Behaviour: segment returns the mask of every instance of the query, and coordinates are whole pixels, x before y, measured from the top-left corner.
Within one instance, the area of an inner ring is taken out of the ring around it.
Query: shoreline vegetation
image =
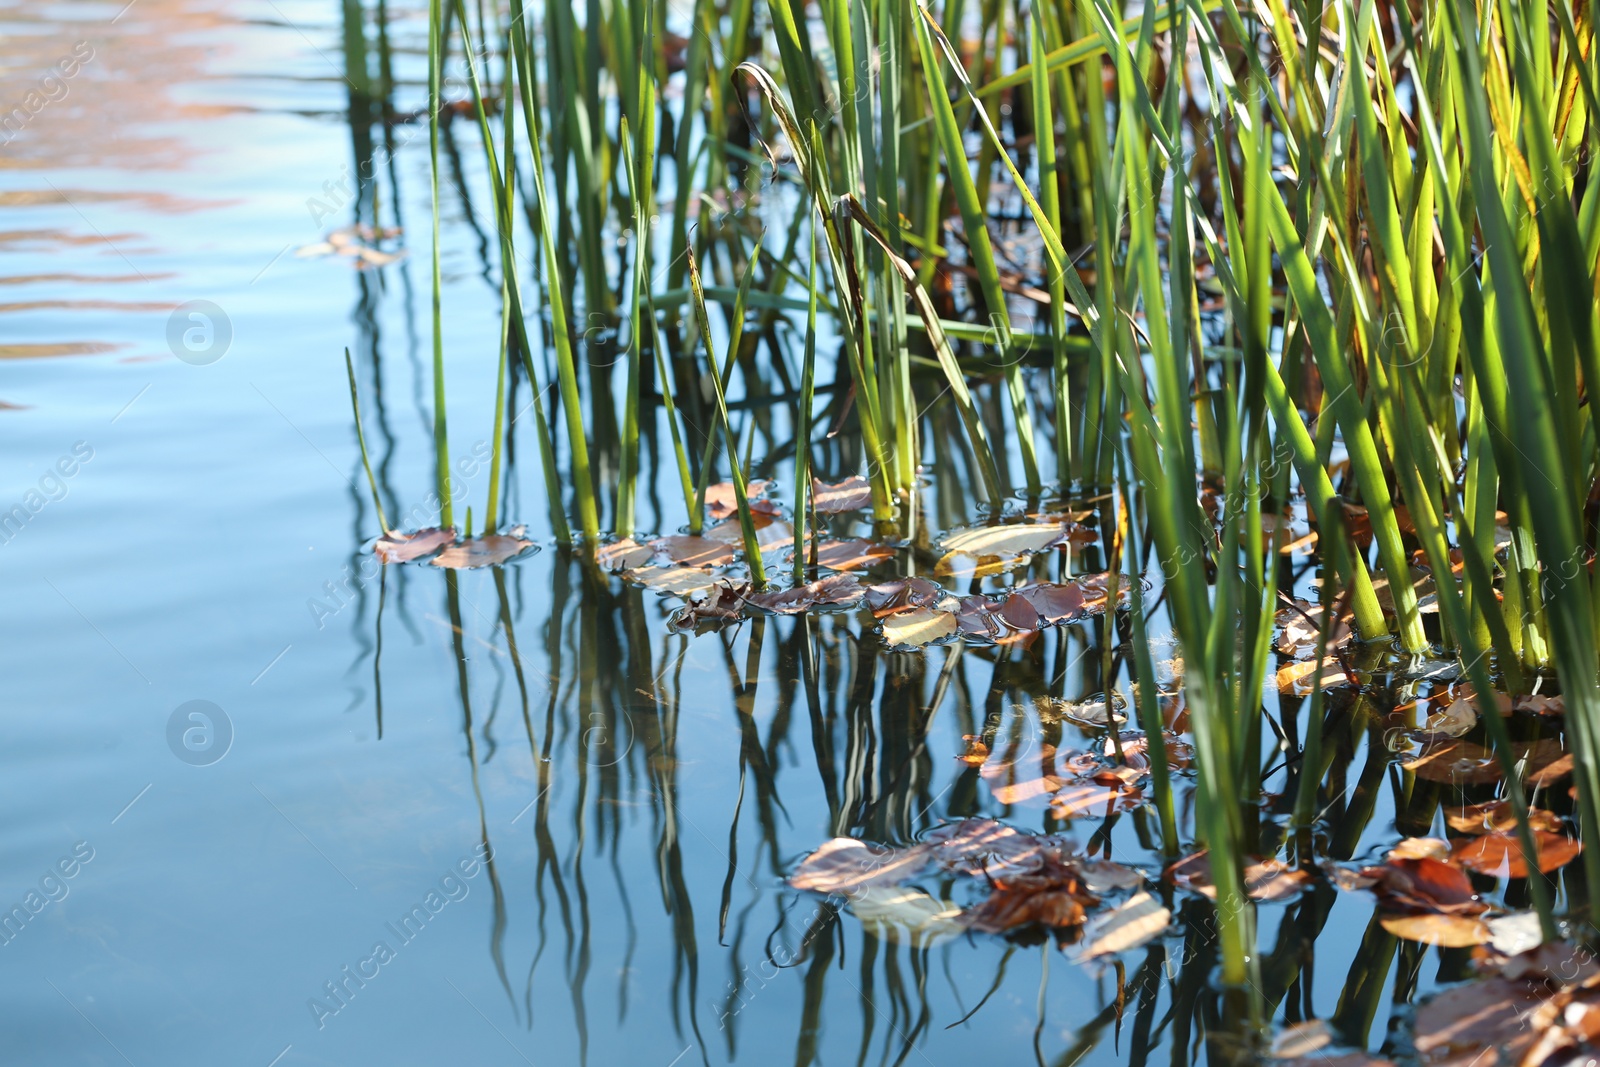
[[[844,897],[859,917],[920,914],[925,938],[956,931],[1079,943],[1090,960],[1137,948],[1170,928],[1176,893],[1212,901],[1205,956],[1227,1008],[1209,1035],[1233,1035],[1239,1056],[1338,1043],[1356,1028],[1275,1047],[1262,1029],[1293,978],[1264,972],[1256,909],[1323,889],[1375,896],[1373,945],[1474,949],[1479,978],[1436,999],[1464,1012],[1489,988],[1535,1003],[1451,1038],[1449,1011],[1420,1009],[1411,1039],[1427,1063],[1448,1050],[1514,1048],[1530,1067],[1588,1048],[1600,1011],[1586,948],[1600,916],[1600,853],[1579,844],[1600,822],[1600,601],[1594,582],[1600,438],[1585,388],[1600,372],[1600,183],[1593,181],[1600,79],[1588,4],[1491,0],[1177,0],[1126,10],[1106,0],[770,0],[599,0],[532,7],[431,0],[428,13],[434,523],[391,530],[362,429],[357,367],[346,352],[354,422],[379,524],[378,560],[458,569],[500,565],[541,548],[504,519],[514,394],[524,385],[555,552],[683,602],[671,625],[693,635],[760,618],[861,611],[895,653],[957,643],[1027,649],[1048,628],[1088,627],[1107,666],[1101,700],[1038,709],[1098,733],[1089,751],[1050,750],[1025,769],[990,731],[969,736],[964,759],[1003,797],[1045,799],[1058,824],[1132,812],[1164,870],[1155,883],[1058,836],[972,819],[904,843],[841,834],[790,872],[794,887]],[[458,493],[448,422],[440,249],[441,126],[461,121],[477,133],[502,303],[490,427],[487,486]],[[1339,800],[1333,750],[1353,721],[1380,727],[1407,827],[1381,862],[1357,864],[1327,814]],[[666,428],[683,528],[652,538],[637,526],[645,441],[659,449]],[[371,69],[363,39],[346,48],[353,93],[389,106],[387,64]],[[951,907],[914,886],[931,870],[977,889],[972,905]],[[975,502],[965,517],[926,511],[929,484]],[[1288,796],[1262,794],[1271,772],[1293,766]]]

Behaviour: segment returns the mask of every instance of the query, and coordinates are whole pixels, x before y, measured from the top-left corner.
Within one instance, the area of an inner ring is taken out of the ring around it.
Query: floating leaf
[[[959,823],[934,830],[924,840],[934,848],[937,861],[945,869],[971,875],[981,875],[992,878],[1015,875],[1038,870],[1050,859],[1059,859],[1064,846],[1062,839],[1023,832],[996,820],[987,818],[969,818]]]
[[[1139,892],[1117,908],[1094,918],[1085,926],[1084,935],[1089,944],[1078,958],[1085,960],[1121,952],[1142,946],[1161,934],[1171,924],[1171,911],[1147,892]]]
[[[745,601],[752,606],[778,614],[798,614],[818,605],[849,604],[861,599],[866,589],[851,575],[828,575],[815,581],[786,590],[757,593],[748,596]]]
[[[912,577],[898,579],[869,586],[865,595],[866,604],[878,618],[920,608],[932,607],[952,598],[944,588],[923,577]]]
[[[880,630],[885,643],[894,648],[921,648],[950,636],[957,631],[956,617],[952,612],[925,608],[919,608],[893,615],[885,619]]]
[[[1386,860],[1413,859],[1429,859],[1443,861],[1448,859],[1450,852],[1449,842],[1435,838],[1423,838],[1411,837],[1404,839],[1387,853]]]
[[[928,947],[961,935],[968,928],[961,920],[961,908],[947,901],[937,900],[924,891],[901,886],[869,886],[849,893],[850,907],[865,930],[885,940]]]
[[[1089,602],[1083,587],[1077,584],[1036,583],[1020,587],[1012,592],[1005,603],[1007,611],[1020,610],[1019,606],[1024,604],[1034,612],[1038,620],[1034,625],[1056,625],[1074,620],[1088,614],[1086,606]],[[1104,590],[1099,595],[1100,603],[1104,603]]]
[[[733,561],[734,550],[725,542],[704,537],[685,535],[672,535],[650,542],[651,547],[663,553],[674,562],[692,567],[718,566]]]
[[[1436,745],[1430,744],[1414,759],[1401,765],[1425,780],[1468,785],[1492,783],[1503,778],[1499,763],[1492,751],[1476,744],[1460,740],[1450,740]],[[1522,764],[1524,783],[1538,787],[1552,785],[1572,772],[1572,759],[1555,739],[1544,738],[1529,742],[1516,742],[1513,747],[1515,757]]]
[[[1397,937],[1438,947],[1453,948],[1469,947],[1486,943],[1490,940],[1490,928],[1482,921],[1472,917],[1449,914],[1380,914],[1379,921],[1383,929]]]
[[[767,514],[757,513],[751,517],[759,552],[764,556],[790,548],[794,541],[794,530],[790,524]],[[738,550],[744,550],[742,525],[738,519],[730,519],[707,530],[706,537],[727,544]]]
[[[1446,808],[1445,813],[1447,825],[1452,829],[1464,834],[1515,833],[1516,823],[1510,802],[1502,799],[1458,808]],[[1531,807],[1528,811],[1530,828],[1554,833],[1561,828],[1561,818],[1553,812]]]
[[[1360,875],[1373,879],[1372,889],[1385,909],[1396,912],[1477,915],[1489,909],[1477,896],[1468,878],[1458,867],[1430,858],[1392,859],[1382,865],[1362,869]]]
[[[751,587],[747,582],[738,586],[727,583],[718,583],[715,594],[696,601],[677,610],[669,620],[669,627],[679,630],[695,630],[703,624],[722,625],[741,620],[746,596]]]
[[[1515,833],[1491,833],[1459,842],[1452,851],[1452,858],[1459,864],[1482,874],[1503,878],[1524,878],[1529,874],[1520,843]],[[1535,830],[1534,835],[1538,866],[1544,874],[1558,869],[1577,857],[1581,850],[1580,842],[1560,834]]]
[[[820,542],[817,547],[817,565],[834,570],[851,570],[871,567],[892,559],[895,551],[892,547],[860,539],[830,540]],[[810,561],[809,549],[806,558]]]
[[[1469,983],[1443,991],[1417,1007],[1414,1025],[1414,1045],[1422,1064],[1467,1064],[1518,1063],[1522,1052],[1534,1042],[1533,1015],[1545,1000],[1529,983],[1493,977],[1485,981]]]
[[[1060,819],[1083,817],[1103,818],[1119,812],[1133,809],[1143,803],[1142,789],[1128,785],[1111,775],[1108,780],[1082,780],[1066,783],[1052,799],[1050,810],[1053,816]]]
[[[1281,693],[1297,696],[1305,696],[1311,693],[1319,671],[1319,665],[1313,659],[1293,662],[1279,669],[1276,676],[1277,685]],[[1328,656],[1321,663],[1320,684],[1323,690],[1352,684],[1352,680],[1336,657]]]
[[[1478,712],[1471,702],[1463,698],[1456,698],[1442,710],[1429,715],[1423,727],[1427,732],[1454,738],[1459,738],[1472,730],[1478,722]]]
[[[814,510],[822,514],[835,514],[870,507],[872,503],[871,485],[866,478],[856,475],[830,485],[814,478],[812,482]]]
[[[691,597],[708,592],[717,585],[717,579],[708,568],[698,567],[675,566],[659,568],[638,568],[623,572],[626,578],[661,593]]]
[[[1014,557],[1043,551],[1064,543],[1069,524],[1062,522],[1043,523],[976,527],[949,533],[942,539],[941,546],[946,556],[961,555],[977,558],[990,557]]]
[[[388,531],[375,542],[373,551],[382,563],[401,563],[417,559],[430,554],[454,542],[458,534],[454,527],[444,528],[429,528],[410,533]]]
[[[1334,1043],[1334,1033],[1325,1020],[1313,1019],[1291,1024],[1274,1036],[1270,1048],[1270,1055],[1276,1059],[1283,1059],[1308,1056]]]
[[[964,752],[956,757],[960,760],[973,766],[981,766],[989,756],[989,750],[981,735],[962,735],[966,746]]]
[[[596,551],[597,563],[603,569],[609,571],[619,571],[644,566],[654,557],[654,550],[649,546],[640,544],[632,538],[628,538],[599,546]]]
[[[852,893],[873,886],[893,886],[912,878],[923,870],[933,858],[933,847],[925,843],[901,849],[873,845],[853,838],[835,837],[809,855],[789,877],[788,882],[793,888],[829,894]]]
[[[1313,879],[1309,872],[1294,868],[1274,858],[1265,858],[1244,867],[1244,886],[1249,899],[1266,903],[1281,902],[1297,895],[1311,884]],[[1163,875],[1176,886],[1202,895],[1212,900],[1217,900],[1208,851],[1202,850],[1169,866]]]
[[[1491,932],[1491,945],[1496,950],[1510,956],[1536,949],[1543,943],[1543,935],[1538,913],[1530,911],[1492,918],[1485,921]]]
[[[490,534],[475,538],[469,538],[459,543],[448,547],[430,561],[433,566],[451,569],[471,569],[501,564],[535,547],[534,543],[521,536],[525,529],[519,526],[514,528],[506,534]]]
[[[1086,920],[1085,908],[1098,903],[1099,899],[1084,888],[1075,866],[1060,860],[1049,858],[1039,870],[991,880],[992,891],[989,898],[966,914],[966,922],[974,930],[993,933],[1005,933],[1036,925],[1057,930],[1079,926]]]
[[[1007,572],[1025,564],[1029,558],[1024,556],[997,556],[971,557],[955,553],[942,556],[935,566],[934,575],[942,577],[950,577],[965,580],[990,576]]]
[[[1524,711],[1543,716],[1559,716],[1565,714],[1564,701],[1562,695],[1534,695],[1516,698],[1514,705],[1517,710]]]
[[[721,520],[737,514],[737,496],[733,482],[720,482],[706,487],[705,502],[708,515],[714,519]],[[777,514],[781,509],[775,501],[758,498],[766,490],[770,483],[763,480],[751,480],[746,487],[746,496],[750,511],[754,514]]]

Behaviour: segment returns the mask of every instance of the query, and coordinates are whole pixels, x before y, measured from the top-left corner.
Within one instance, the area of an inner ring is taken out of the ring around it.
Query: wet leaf
[[[1325,1020],[1313,1019],[1291,1024],[1275,1035],[1270,1047],[1270,1056],[1279,1059],[1305,1057],[1334,1043],[1334,1033]]]
[[[922,608],[933,607],[948,599],[953,599],[944,588],[921,576],[894,580],[869,586],[865,595],[866,604],[878,618]]]
[[[1565,714],[1564,701],[1562,695],[1534,695],[1516,698],[1514,705],[1517,710],[1524,711],[1543,716],[1559,716]]]
[[[817,565],[834,570],[847,570],[868,568],[892,559],[895,551],[892,547],[860,539],[828,540],[820,542],[817,547]],[[808,549],[806,560],[810,563],[810,554]]]
[[[535,547],[534,543],[521,536],[525,529],[519,526],[505,534],[490,534],[475,538],[470,538],[446,548],[430,561],[433,566],[451,569],[471,569],[502,564]]]
[[[794,528],[787,522],[767,514],[758,513],[752,516],[752,523],[759,551],[764,556],[790,548],[794,541]],[[743,551],[744,546],[742,525],[738,519],[730,519],[706,530],[706,537],[730,546],[736,550]]]
[[[975,527],[949,533],[939,542],[946,556],[961,555],[977,558],[990,557],[1014,557],[1040,552],[1064,543],[1068,530],[1068,524],[1064,522],[1041,523]]]
[[[1282,902],[1297,896],[1312,884],[1313,878],[1308,871],[1293,868],[1279,860],[1269,858],[1246,867],[1244,872],[1246,891],[1250,899],[1264,903]]]
[[[1498,782],[1502,777],[1499,762],[1492,751],[1474,743],[1458,740],[1451,740],[1436,744],[1429,744],[1418,757],[1401,765],[1425,780],[1468,785]],[[1530,742],[1517,742],[1513,747],[1514,755],[1522,764],[1525,784],[1548,787],[1572,772],[1572,757],[1564,752],[1559,742],[1549,737]]]
[[[1446,822],[1451,829],[1464,834],[1514,833],[1516,825],[1514,814],[1508,801],[1502,799],[1474,805],[1445,809]],[[1555,832],[1561,828],[1561,818],[1553,812],[1531,807],[1528,812],[1530,827],[1535,830]]]
[[[1386,910],[1406,913],[1476,915],[1488,910],[1488,905],[1478,899],[1466,874],[1457,867],[1432,858],[1392,859],[1382,865],[1362,869],[1360,875],[1374,880],[1371,888]]]
[[[819,514],[836,514],[870,507],[872,503],[871,485],[866,478],[856,475],[832,485],[813,478],[812,483],[814,507]]]
[[[1144,884],[1144,875],[1138,870],[1110,860],[1078,860],[1077,865],[1086,888],[1095,893],[1138,888]]]
[[[886,617],[881,627],[881,634],[884,642],[893,648],[921,648],[955,634],[957,630],[956,617],[953,612],[924,608],[911,610]]]
[[[987,759],[990,751],[980,735],[962,735],[966,746],[964,752],[956,758],[972,766],[981,766]]]
[[[646,587],[662,593],[691,597],[706,593],[717,585],[717,579],[708,568],[698,567],[675,566],[658,568],[637,568],[624,572],[624,577]]]
[[[748,583],[735,586],[728,583],[718,583],[713,594],[676,610],[669,620],[669,627],[678,630],[695,630],[704,624],[723,625],[741,620],[746,596],[751,588]]]
[[[1513,957],[1525,952],[1538,949],[1544,939],[1537,912],[1527,911],[1485,920],[1492,934],[1490,943],[1495,950]]]
[[[1314,656],[1324,616],[1321,605],[1295,598],[1292,607],[1284,607],[1276,612],[1275,621],[1281,629],[1275,643],[1279,652],[1296,660]],[[1328,650],[1334,650],[1346,643],[1352,634],[1348,618],[1337,618],[1329,635]]]
[[[1481,920],[1466,916],[1447,914],[1381,914],[1378,919],[1383,929],[1397,937],[1438,947],[1455,948],[1469,947],[1487,943],[1491,936],[1488,926]]]
[[[1482,874],[1503,878],[1524,878],[1528,873],[1525,859],[1518,838],[1513,833],[1491,833],[1459,842],[1452,851],[1453,861]],[[1541,871],[1547,873],[1560,868],[1577,857],[1581,850],[1580,842],[1560,834],[1536,830],[1534,834],[1538,865]]]
[[[1084,935],[1089,944],[1080,955],[1080,960],[1087,960],[1140,947],[1160,935],[1171,924],[1171,911],[1147,892],[1139,892],[1114,910],[1097,916],[1086,925]]]
[[[996,820],[987,818],[969,818],[959,823],[939,828],[928,834],[923,843],[935,848],[935,859],[942,868],[960,873],[993,878],[1013,876],[1038,870],[1050,859],[1059,859],[1063,844],[1062,839],[1023,832]]]
[[[1056,625],[1075,620],[1088,614],[1086,605],[1089,601],[1082,586],[1075,584],[1036,583],[1016,588],[1005,601],[1008,608],[1017,602],[1024,603],[1033,609],[1039,620],[1036,625]],[[1099,593],[1100,603],[1104,602],[1104,590]]]
[[[939,559],[933,573],[940,577],[951,577],[964,580],[1001,574],[1024,565],[1029,561],[1027,556],[996,556],[972,557],[950,552]]]
[[[819,605],[849,604],[861,599],[866,589],[851,575],[828,575],[815,581],[786,590],[757,593],[748,596],[745,601],[752,606],[778,614],[797,614]]]
[[[932,845],[920,844],[900,849],[874,845],[852,838],[837,837],[827,842],[806,858],[788,878],[789,886],[826,894],[851,893],[873,886],[893,886],[912,878],[922,871],[934,857]]]
[[[1478,712],[1471,702],[1462,698],[1457,698],[1440,711],[1435,712],[1427,718],[1424,728],[1427,732],[1454,738],[1459,738],[1472,730],[1478,722]]]
[[[454,542],[458,534],[454,527],[446,528],[429,528],[410,533],[391,531],[387,532],[375,542],[373,552],[382,563],[401,563],[417,559],[430,554]]]
[[[1110,782],[1097,780],[1079,780],[1066,783],[1054,796],[1050,806],[1051,814],[1058,819],[1069,819],[1079,817],[1101,818],[1137,807],[1144,802],[1142,790],[1112,778]]]
[[[1136,731],[1123,731],[1118,736],[1124,762],[1130,767],[1145,772],[1150,769],[1149,740],[1146,734]],[[1165,730],[1163,735],[1168,767],[1174,769],[1184,769],[1191,765],[1194,753],[1192,747],[1175,733]],[[1102,754],[1109,758],[1115,757],[1117,745],[1108,736],[1102,744]]]
[[[1450,988],[1417,1007],[1414,1025],[1414,1046],[1423,1065],[1472,1064],[1517,1063],[1522,1052],[1534,1041],[1533,1015],[1545,999],[1529,984],[1500,977]]]
[[[737,514],[737,497],[733,482],[721,482],[706,487],[705,500],[708,515],[713,519],[721,520]],[[747,483],[746,494],[750,510],[754,514],[777,514],[780,508],[777,502],[760,498],[760,494],[766,490],[770,483],[763,480],[754,480]]]
[[[1113,707],[1109,708],[1103,696],[1074,702],[1046,697],[1036,698],[1035,703],[1044,722],[1058,722],[1064,719],[1081,726],[1100,728],[1108,726],[1114,721],[1120,723],[1128,721],[1121,696],[1113,696]]]
[[[691,567],[717,566],[731,562],[734,557],[734,550],[725,542],[704,537],[685,535],[672,535],[649,542],[652,548],[661,552],[674,562]]]
[[[1036,924],[1047,928],[1060,929],[1080,926],[1086,919],[1086,907],[1096,905],[1100,900],[1084,888],[1075,867],[1061,860],[1048,858],[1040,869],[1003,878],[991,878],[992,891],[990,897],[966,914],[967,925],[974,930],[993,933],[1011,932]]]
[[[596,551],[597,563],[602,569],[614,572],[642,566],[650,562],[654,555],[654,550],[648,546],[639,543],[632,538],[627,538],[600,546]]]

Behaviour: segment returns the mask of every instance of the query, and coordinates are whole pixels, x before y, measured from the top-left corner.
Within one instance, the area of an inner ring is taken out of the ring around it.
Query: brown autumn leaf
[[[1414,1045],[1421,1065],[1436,1067],[1519,1063],[1522,1053],[1537,1039],[1533,1024],[1535,1014],[1547,998],[1539,988],[1526,982],[1497,977],[1483,981],[1466,983],[1440,992],[1418,1007],[1413,1025]]]
[[[764,556],[790,548],[794,542],[794,530],[790,524],[769,514],[752,514],[752,525],[759,550]],[[706,538],[722,542],[740,551],[744,550],[743,531],[740,519],[732,518],[717,524],[706,531]]]
[[[707,487],[705,497],[707,512],[711,518],[721,520],[737,514],[737,496],[733,482],[720,482]],[[746,484],[746,495],[751,513],[777,514],[780,509],[776,502],[759,498],[771,483],[763,480],[753,480]]]
[[[1490,929],[1482,920],[1473,917],[1449,914],[1379,914],[1379,922],[1383,929],[1397,937],[1438,947],[1453,948],[1470,947],[1487,943],[1491,937]]]
[[[1142,789],[1131,785],[1110,774],[1088,779],[1080,779],[1068,782],[1051,798],[1050,813],[1058,819],[1087,818],[1103,818],[1116,813],[1133,809],[1144,803]]]
[[[1446,822],[1451,829],[1461,833],[1476,835],[1491,833],[1515,833],[1516,822],[1511,805],[1507,800],[1501,799],[1474,805],[1445,809]],[[1561,827],[1561,817],[1552,812],[1536,808],[1529,808],[1528,813],[1530,827],[1536,831],[1557,832]]]
[[[1256,902],[1271,903],[1291,899],[1313,883],[1313,877],[1309,872],[1295,868],[1277,859],[1268,857],[1248,864],[1244,869],[1244,886],[1248,897]],[[1170,865],[1163,876],[1180,888],[1201,894],[1216,901],[1217,895],[1207,850],[1201,850]]]
[[[923,842],[903,849],[870,844],[853,838],[837,837],[825,843],[807,857],[788,878],[790,887],[828,894],[847,894],[870,886],[897,885],[917,875],[933,858],[933,847]]]
[[[945,589],[928,579],[919,577],[897,579],[868,586],[864,599],[876,618],[881,618],[898,613],[939,605],[947,599],[953,599]]]
[[[1413,859],[1392,859],[1381,865],[1361,869],[1361,876],[1373,879],[1372,890],[1385,910],[1398,913],[1429,914],[1479,915],[1488,910],[1488,905],[1478,898],[1467,876],[1460,868],[1439,860],[1424,857]]]
[[[1002,878],[991,878],[992,891],[988,899],[966,913],[967,926],[975,930],[992,933],[1007,933],[1037,924],[1054,930],[1080,926],[1086,919],[1086,908],[1099,903],[1099,899],[1084,888],[1074,864],[1052,857],[1047,857],[1039,869]]]
[[[852,575],[837,574],[825,576],[815,581],[786,590],[752,593],[746,599],[747,604],[777,614],[797,614],[819,605],[849,604],[861,599],[865,590]]]
[[[1524,878],[1529,873],[1520,843],[1515,833],[1489,833],[1458,842],[1450,854],[1456,863],[1483,874],[1501,878]],[[1581,843],[1564,835],[1536,829],[1533,833],[1539,869],[1545,874],[1558,869],[1576,858],[1581,851]]]
[[[1083,587],[1076,584],[1035,583],[1019,587],[1012,592],[1005,602],[1007,611],[1013,610],[1013,604],[1018,611],[1023,603],[1033,610],[1038,620],[1035,625],[1056,625],[1074,620],[1088,614],[1085,608],[1087,601]],[[1104,595],[1103,590],[1100,597],[1103,603]]]
[[[1017,619],[1016,613],[1005,610],[1009,604],[1002,605],[980,594],[958,598],[955,608],[958,628],[963,635],[975,638],[991,640],[997,643],[1009,643],[1035,633],[1037,629],[1036,614],[1029,608]]]
[[[1288,1025],[1273,1037],[1269,1051],[1272,1057],[1279,1060],[1306,1057],[1323,1049],[1334,1042],[1335,1035],[1328,1023],[1321,1019],[1310,1019]]]
[[[1498,782],[1503,777],[1499,762],[1492,751],[1479,745],[1457,739],[1429,745],[1415,758],[1401,765],[1428,781],[1470,785]],[[1550,737],[1532,741],[1515,742],[1513,753],[1522,765],[1525,784],[1538,787],[1551,785],[1571,774],[1573,766],[1571,755],[1564,752],[1559,742]]]
[[[674,612],[669,621],[669,627],[675,630],[694,630],[704,623],[719,626],[742,620],[745,599],[751,588],[748,582],[737,586],[724,582],[718,584],[714,594],[692,602]]]
[[[614,572],[644,566],[654,557],[654,550],[648,546],[639,543],[632,538],[627,538],[600,546],[596,551],[597,563],[604,570]]]
[[[524,527],[518,526],[504,534],[489,534],[474,538],[469,538],[457,544],[447,547],[430,561],[431,565],[449,569],[471,569],[502,564],[536,547],[533,542],[523,537]]]
[[[892,648],[907,649],[918,649],[948,637],[957,632],[956,616],[952,612],[927,608],[918,608],[911,611],[898,613],[885,618],[879,630],[884,642]]]
[[[1563,696],[1559,695],[1539,695],[1525,696],[1516,698],[1514,705],[1516,710],[1524,711],[1543,716],[1560,716],[1565,714],[1564,701]]]
[[[651,547],[663,553],[673,562],[691,567],[717,566],[731,562],[735,556],[732,547],[723,541],[693,535],[672,535],[649,542]]]
[[[458,534],[454,527],[442,528],[429,528],[410,533],[388,531],[374,543],[373,551],[382,563],[401,563],[417,559],[430,554],[454,542]]]
[[[1020,741],[1013,741],[1004,749],[998,749],[981,767],[980,774],[987,782],[997,802],[1006,805],[1013,805],[1052,794],[1066,784],[1067,779],[1056,771],[1056,748],[1046,742],[1035,748]]]
[[[1136,731],[1123,731],[1119,735],[1115,744],[1110,736],[1104,740],[1102,751],[1107,758],[1113,758],[1116,754],[1117,743],[1120,743],[1123,761],[1129,767],[1145,772],[1150,769],[1149,739],[1144,733]],[[1173,769],[1184,769],[1191,765],[1194,754],[1193,748],[1172,731],[1163,731],[1163,737],[1168,766]]]
[[[1274,618],[1281,631],[1276,640],[1276,648],[1282,654],[1297,659],[1314,656],[1324,618],[1322,605],[1294,598],[1292,606],[1279,609]],[[1329,636],[1328,649],[1333,651],[1347,642],[1352,634],[1348,618],[1336,618]]]
[[[1386,860],[1415,859],[1430,859],[1447,862],[1450,852],[1449,842],[1436,838],[1409,837],[1402,840],[1386,854]]]
[[[855,475],[833,484],[825,483],[817,479],[812,478],[813,506],[819,514],[836,514],[870,507],[872,503],[871,483],[864,477]]]
[[[981,766],[989,758],[989,750],[981,735],[963,735],[965,750],[960,754],[956,758],[972,766]]]
[[[848,570],[872,567],[893,558],[895,550],[891,547],[861,539],[825,540],[817,545],[817,565],[834,570]],[[810,552],[808,546],[806,558],[810,563]]]
[[[1459,738],[1470,732],[1477,725],[1479,717],[1477,710],[1471,701],[1458,697],[1443,708],[1429,715],[1422,729],[1427,733],[1453,738]]]
[[[1016,557],[1044,551],[1063,543],[1068,532],[1068,524],[1064,521],[1039,523],[979,526],[953,531],[941,538],[940,545],[947,559],[953,556],[963,556],[979,559],[987,557]]]

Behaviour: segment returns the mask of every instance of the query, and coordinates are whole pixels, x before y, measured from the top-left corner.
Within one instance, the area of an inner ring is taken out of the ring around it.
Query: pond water
[[[1115,966],[983,935],[931,941],[863,922],[839,901],[790,890],[783,879],[803,856],[835,834],[900,844],[956,817],[991,814],[1032,830],[1057,829],[1040,803],[999,804],[980,770],[959,760],[965,735],[988,733],[1023,763],[1045,746],[1086,747],[1099,735],[1039,713],[1034,698],[1102,692],[1099,620],[1048,632],[1033,645],[885,652],[865,612],[760,621],[697,637],[668,630],[673,601],[587,570],[551,545],[536,461],[515,466],[507,508],[544,547],[507,568],[449,574],[427,566],[377,568],[366,550],[379,531],[362,476],[341,353],[354,353],[384,499],[401,515],[423,505],[431,482],[427,124],[367,122],[344,74],[346,6],[312,0],[8,3],[0,7],[0,103],[27,112],[0,149],[0,504],[0,571],[15,609],[0,648],[8,738],[0,757],[0,903],[15,916],[0,947],[6,1064],[673,1064],[746,1062],[1119,1064],[1204,1057],[1199,1038],[1218,1013],[1204,901],[1178,899],[1175,930]],[[1395,1001],[1460,972],[1465,958],[1372,937],[1370,898],[1325,888],[1260,912],[1276,1018],[1331,1017],[1354,1044],[1384,1045]],[[488,474],[471,456],[488,439],[500,300],[485,204],[465,200],[453,176],[444,191],[443,260],[451,438],[474,501]],[[1388,754],[1354,717],[1333,758],[1349,783],[1341,858],[1375,857],[1395,836]],[[415,234],[408,259],[372,270],[295,253],[375,206],[379,220]],[[392,5],[386,14],[402,112],[423,106],[425,9]],[[673,533],[681,521],[664,422],[647,425],[642,527]],[[1074,823],[1081,845],[1154,874],[1160,867],[1141,817]],[[940,528],[972,515],[958,472],[932,469],[926,521]],[[475,128],[453,124],[445,167],[483,189]],[[350,181],[380,144],[393,151],[362,198]],[[830,445],[824,475],[853,474],[859,455],[846,440]],[[1040,577],[1096,566],[1092,551],[1034,565]]]

